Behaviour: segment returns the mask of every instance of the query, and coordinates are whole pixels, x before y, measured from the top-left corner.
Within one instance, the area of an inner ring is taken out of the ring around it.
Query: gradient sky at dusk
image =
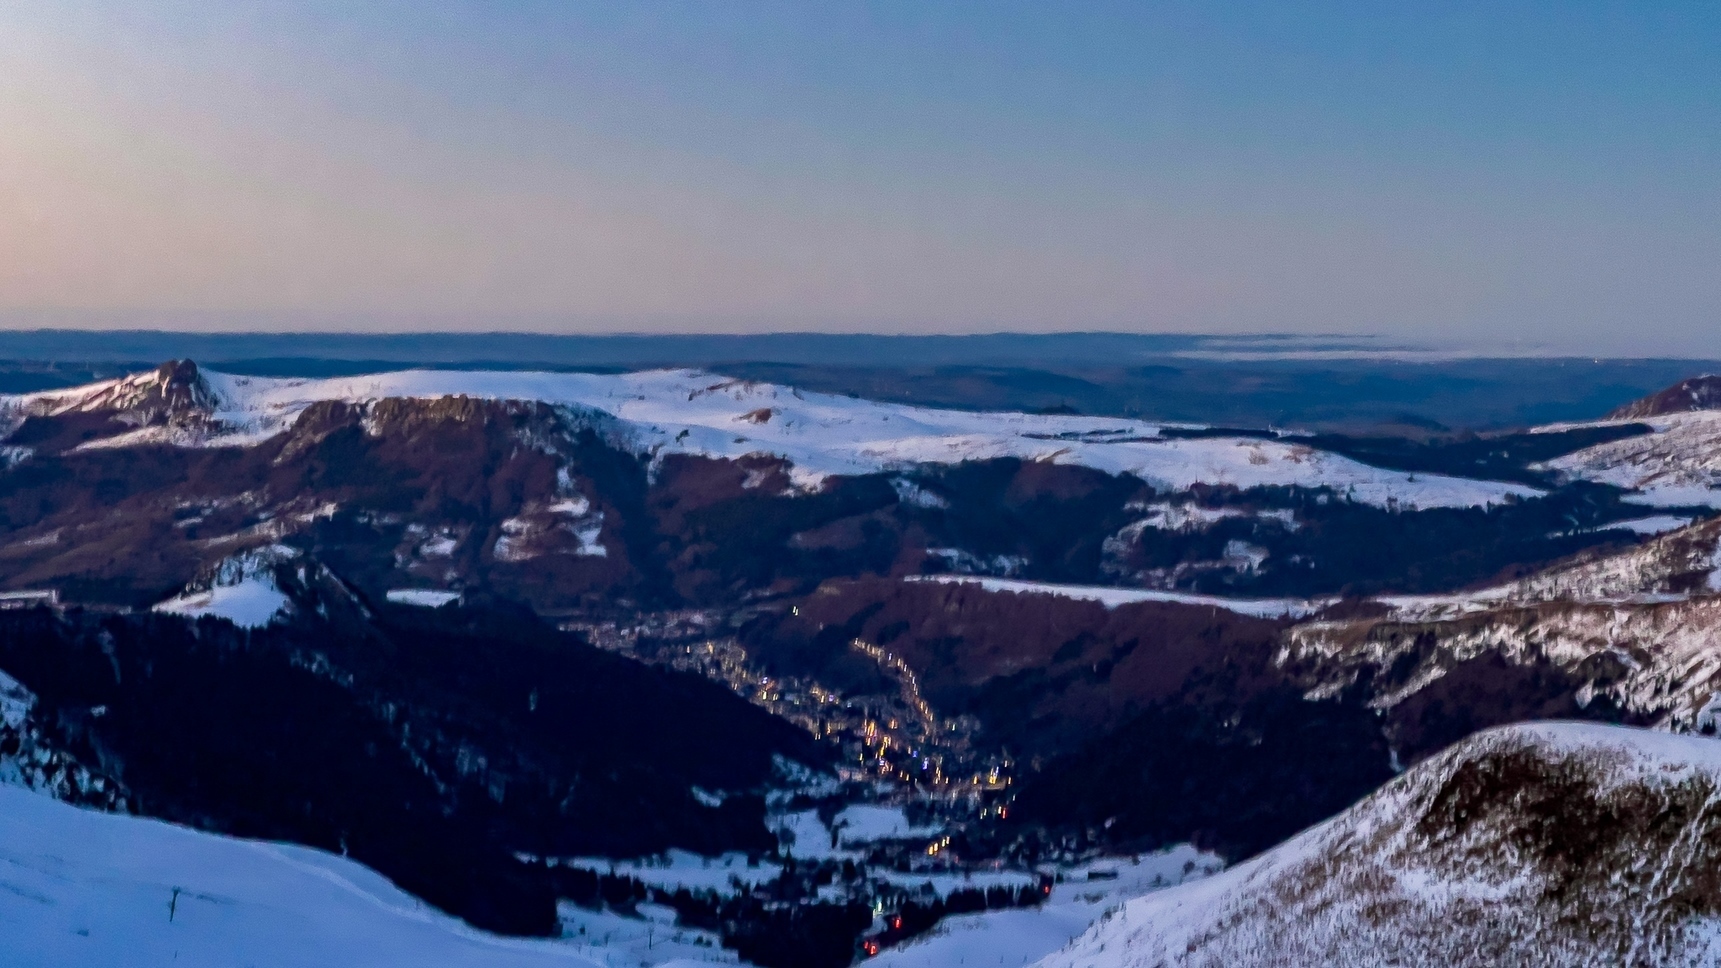
[[[1721,350],[1721,8],[1713,3],[821,3],[105,2],[25,0],[0,5],[0,324],[177,328],[675,330],[1342,332],[1597,352],[1714,355]]]

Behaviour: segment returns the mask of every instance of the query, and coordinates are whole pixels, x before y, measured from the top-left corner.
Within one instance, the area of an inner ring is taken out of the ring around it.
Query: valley
[[[1236,884],[1330,830],[1388,829],[1365,812],[1425,810],[1423,790],[1476,756],[1572,784],[1600,783],[1559,750],[1641,746],[1703,764],[1700,745],[1720,710],[1721,496],[1709,385],[1696,381],[1588,422],[1414,439],[1051,414],[938,410],[677,369],[617,374],[426,370],[315,378],[238,376],[179,361],[102,382],[0,398],[0,702],[0,775],[70,804],[346,857],[437,910],[437,929],[557,939],[495,949],[640,967],[679,958],[760,965],[943,964],[1012,930],[1022,951],[1095,965],[1112,916],[1207,892],[1253,904]],[[1188,956],[1132,939],[1123,964],[1219,963],[1266,936],[1307,957],[1348,957],[1332,938],[1191,920]],[[1664,925],[1608,935],[1618,950],[1686,951],[1683,929]],[[1157,912],[1129,930],[1168,939],[1186,929]],[[1602,723],[1515,734],[1511,724],[1543,720]]]

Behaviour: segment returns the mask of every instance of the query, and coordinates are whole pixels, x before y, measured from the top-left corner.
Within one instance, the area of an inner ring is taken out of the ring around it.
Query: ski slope
[[[0,964],[12,968],[409,968],[594,968],[599,964],[559,942],[490,937],[423,905],[365,866],[309,848],[226,838],[146,819],[82,810],[22,788],[0,785]]]

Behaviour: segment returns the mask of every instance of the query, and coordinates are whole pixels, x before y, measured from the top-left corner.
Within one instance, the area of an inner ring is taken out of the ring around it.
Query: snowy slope
[[[959,575],[936,575],[932,576],[909,576],[907,580],[977,585],[990,592],[1053,596],[1097,602],[1110,609],[1127,604],[1149,602],[1223,608],[1236,613],[1265,618],[1299,618],[1314,614],[1333,602],[1301,599],[1241,599],[1186,593],[1105,586],[1089,586]]]
[[[181,427],[150,427],[103,444],[157,443],[231,445],[254,443],[287,429],[302,411],[321,400],[363,403],[388,398],[435,398],[454,394],[486,399],[535,401],[585,412],[630,447],[657,457],[678,453],[730,458],[759,454],[787,459],[796,485],[812,487],[832,475],[863,474],[927,464],[1010,457],[1086,466],[1114,474],[1127,472],[1163,489],[1182,490],[1198,483],[1330,487],[1358,502],[1408,508],[1490,505],[1540,492],[1521,485],[1383,470],[1302,445],[1243,438],[1166,439],[1153,424],[1111,418],[948,411],[874,402],[735,380],[692,370],[638,372],[620,375],[416,370],[332,379],[271,379],[201,371],[200,398],[208,397],[212,430],[193,440]],[[138,392],[112,381],[90,387],[0,399],[0,413],[45,413],[84,409]]]
[[[1656,432],[1593,446],[1546,463],[1543,467],[1569,479],[1607,484],[1642,492],[1627,499],[1653,506],[1679,506],[1704,505],[1721,508],[1721,411],[1708,410],[1664,415],[1640,421],[1654,427]]]
[[[244,628],[260,628],[268,625],[292,606],[290,600],[277,584],[272,570],[277,564],[297,557],[298,551],[285,545],[270,545],[228,558],[219,563],[208,578],[197,582],[181,594],[153,605],[151,610],[195,619],[204,616],[220,617]]]
[[[1721,560],[1721,518],[1668,533],[1642,545],[1609,554],[1587,555],[1508,584],[1448,595],[1400,596],[1379,599],[1389,610],[1386,616],[1309,622],[1286,631],[1277,661],[1298,671],[1311,699],[1336,695],[1366,676],[1374,684],[1373,706],[1388,709],[1431,686],[1462,664],[1495,655],[1518,667],[1555,667],[1578,684],[1577,701],[1584,706],[1600,696],[1653,724],[1676,729],[1696,729],[1721,719]]]
[[[1039,963],[1045,968],[1142,968],[1162,966],[1249,968],[1416,965],[1713,965],[1721,954],[1721,909],[1717,905],[1716,864],[1721,858],[1721,741],[1613,727],[1548,723],[1480,733],[1409,772],[1358,805],[1254,860],[1205,881],[1145,896],[1092,927],[1072,945]]]
[[[1561,601],[1588,604],[1651,604],[1689,599],[1694,592],[1721,590],[1721,518],[1668,531],[1639,546],[1605,554],[1587,554],[1509,583],[1472,591],[1439,595],[1391,596],[1378,599],[1392,608],[1395,620],[1446,619],[1500,607]]]
[[[1015,968],[1032,963],[1070,942],[1106,913],[1131,898],[1209,876],[1222,867],[1220,859],[1184,844],[1158,853],[1133,857],[1107,858],[1065,872],[1065,878],[1041,906],[950,917],[940,922],[930,933],[864,962],[871,968],[952,968],[956,966],[1005,966]],[[1088,880],[1091,871],[1117,875],[1115,879]]]
[[[367,868],[335,856],[301,847],[230,839],[144,819],[86,811],[16,787],[0,786],[0,963],[12,968],[127,968],[160,965],[181,968],[374,968],[440,966],[447,968],[589,968],[598,964],[561,943],[491,937],[422,905]]]

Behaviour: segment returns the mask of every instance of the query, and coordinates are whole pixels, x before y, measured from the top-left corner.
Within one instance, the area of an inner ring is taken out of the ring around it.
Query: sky
[[[0,4],[0,325],[245,330],[673,331],[1338,333],[1591,354],[1716,356],[1721,350],[1721,7],[1705,2],[1383,3],[641,2],[341,2],[9,0]]]

